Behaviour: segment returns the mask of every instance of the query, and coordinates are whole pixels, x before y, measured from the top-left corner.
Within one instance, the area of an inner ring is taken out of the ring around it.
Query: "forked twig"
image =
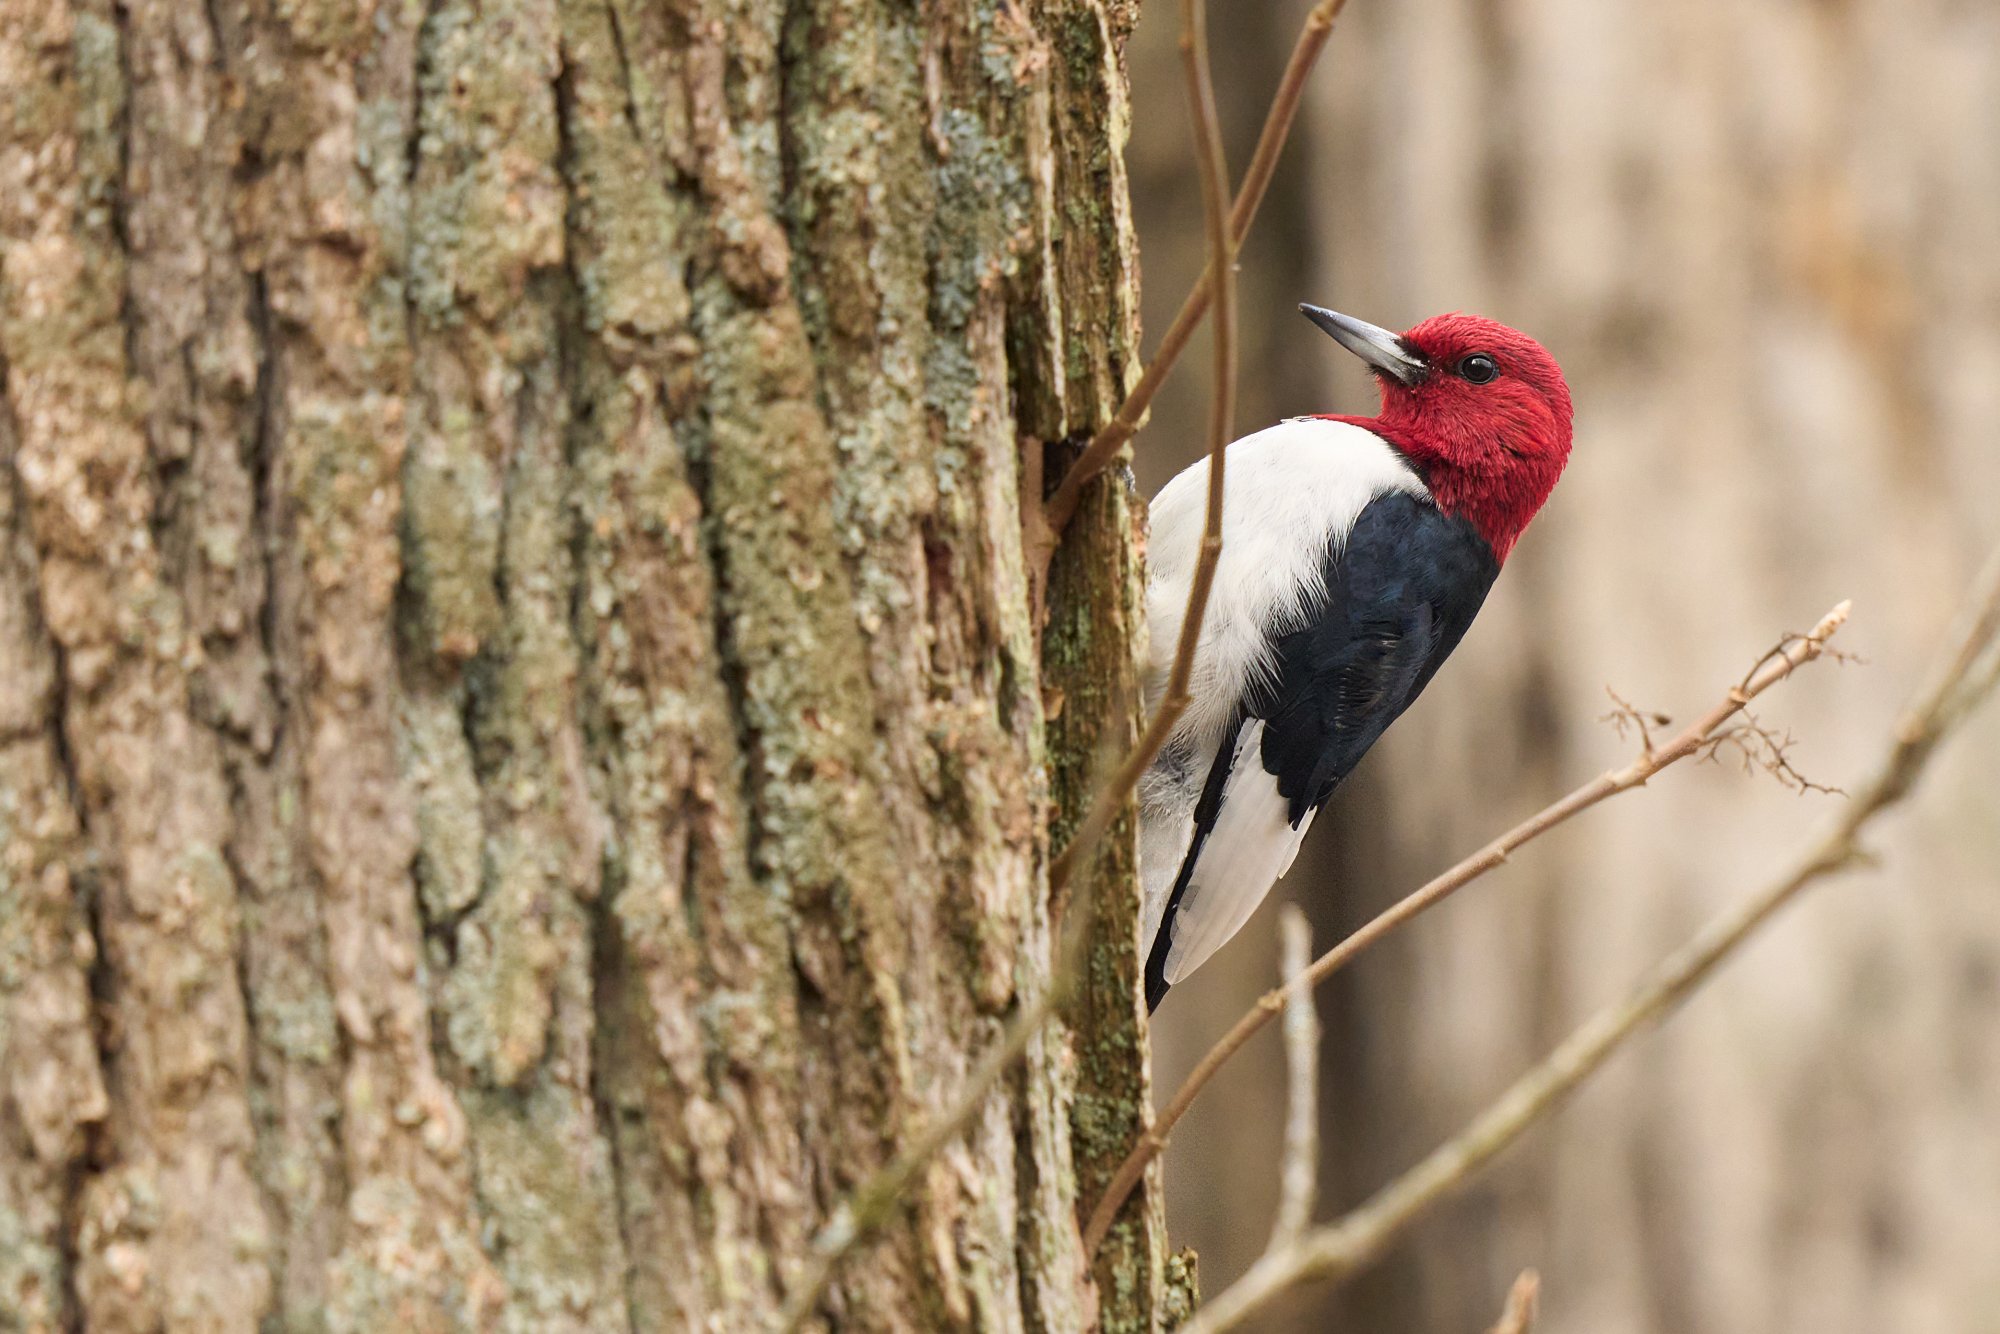
[[[1671,718],[1667,714],[1639,709],[1607,685],[1605,689],[1607,696],[1613,701],[1614,710],[1600,717],[1599,721],[1611,723],[1622,741],[1630,728],[1637,731],[1644,754],[1652,754],[1654,749],[1651,728],[1670,726]]]
[[[1642,786],[1661,770],[1696,753],[1750,701],[1825,651],[1825,644],[1846,619],[1851,605],[1845,600],[1830,611],[1808,635],[1796,637],[1761,658],[1757,667],[1693,724],[1658,746],[1649,748],[1623,768],[1602,774],[1513,828],[1383,912],[1317,959],[1304,976],[1305,984],[1316,987],[1384,935],[1507,860],[1514,850],[1572,817],[1617,794]],[[1179,1088],[1150,1131],[1141,1137],[1108,1185],[1085,1230],[1085,1247],[1093,1249],[1100,1243],[1111,1218],[1199,1093],[1225,1062],[1280,1011],[1286,992],[1282,987],[1265,994],[1205,1056]]]
[[[1212,249],[1208,265],[1184,302],[1142,375],[1111,421],[1101,428],[1066,473],[1046,507],[1046,531],[1058,540],[1078,507],[1083,487],[1104,470],[1131,436],[1216,295],[1217,266]],[[1230,214],[1230,247],[1232,251],[1244,241],[1267,189],[1301,103],[1307,80],[1347,0],[1321,0],[1307,16],[1269,109],[1259,139]]]
[[[1848,795],[1839,787],[1821,783],[1807,776],[1792,763],[1791,754],[1795,739],[1790,731],[1779,732],[1769,727],[1746,709],[1740,723],[1718,733],[1704,746],[1702,759],[1717,762],[1724,746],[1734,749],[1745,774],[1763,770],[1778,780],[1780,784],[1801,795],[1809,793],[1843,796]]]
[[[1235,1326],[1278,1292],[1306,1278],[1343,1279],[1355,1273],[1431,1205],[1459,1186],[1596,1071],[1622,1045],[1657,1022],[1693,992],[1761,926],[1809,885],[1864,858],[1860,834],[1875,816],[1906,798],[1941,741],[1989,696],[2000,677],[2000,549],[1996,551],[1965,604],[1948,649],[1897,723],[1886,754],[1812,847],[1784,874],[1711,920],[1696,936],[1652,970],[1627,997],[1595,1014],[1455,1137],[1340,1221],[1307,1234],[1281,1255],[1267,1257],[1183,1326],[1183,1334],[1215,1334]]]

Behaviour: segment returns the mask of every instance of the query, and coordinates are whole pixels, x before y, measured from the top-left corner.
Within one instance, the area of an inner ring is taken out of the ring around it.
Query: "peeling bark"
[[[1044,469],[1114,409],[1134,359],[1136,271],[1122,165],[1126,8],[1081,0],[943,10],[762,0],[216,0],[22,0],[0,18],[0,1054],[0,1328],[742,1330],[766,1328],[831,1210],[944,1106],[1012,1014],[1048,986],[1057,923],[1045,865],[1107,749],[1130,742],[1140,607],[1132,504],[1105,485],[1054,575],[1060,609],[1045,638],[1033,615],[1019,519]],[[1165,1244],[1149,1194],[1090,1273],[1074,1222],[1148,1102],[1133,958],[1133,841],[1128,819],[1096,872],[1098,947],[1085,994],[924,1177],[902,1221],[846,1264],[820,1316],[839,1329],[1157,1329]]]

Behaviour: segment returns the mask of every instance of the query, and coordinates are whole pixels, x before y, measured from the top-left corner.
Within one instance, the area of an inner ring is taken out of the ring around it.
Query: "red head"
[[[1382,386],[1382,410],[1375,419],[1348,419],[1372,429],[1402,452],[1425,480],[1440,509],[1471,521],[1502,561],[1552,491],[1571,450],[1572,404],[1561,370],[1547,351],[1527,335],[1482,317],[1456,313],[1431,317],[1400,335],[1330,311],[1302,305],[1308,317],[1369,364]]]

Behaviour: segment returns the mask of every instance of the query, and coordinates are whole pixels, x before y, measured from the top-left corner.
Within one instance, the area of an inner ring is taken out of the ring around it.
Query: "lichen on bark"
[[[1130,509],[1109,492],[1056,576],[1068,603],[1044,646],[1020,533],[1040,458],[1110,413],[1132,362],[1134,261],[1121,170],[1125,13],[1089,0],[920,11],[859,0],[223,0],[207,7],[28,0],[0,16],[0,374],[0,1109],[0,1324],[117,1329],[763,1329],[832,1209],[946,1105],[1010,1017],[1049,986],[1059,911],[1045,891],[1054,822],[1129,720],[1137,600]],[[1160,1279],[1156,1208],[1090,1282],[1074,1218],[1113,1123],[1146,1099],[1127,949],[1095,955],[1088,1002],[1046,1033],[914,1191],[903,1216],[844,1266],[820,1317],[854,1329],[1150,1327]],[[1097,875],[1103,930],[1129,928],[1129,828]]]

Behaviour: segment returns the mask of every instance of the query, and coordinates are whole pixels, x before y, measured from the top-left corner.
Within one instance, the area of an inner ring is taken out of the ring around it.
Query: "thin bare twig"
[[[1215,285],[1214,390],[1208,424],[1208,482],[1204,530],[1168,682],[1157,710],[1111,784],[1101,789],[1070,842],[1051,868],[1051,893],[1058,893],[1089,855],[1169,736],[1188,703],[1195,655],[1223,542],[1222,526],[1226,453],[1234,414],[1236,367],[1236,279],[1227,219],[1227,176],[1208,60],[1203,0],[1183,0],[1181,45],[1190,113],[1194,122],[1211,268],[1223,278]]]
[[[1463,1183],[1568,1095],[1632,1037],[1656,1024],[1711,976],[1772,915],[1820,879],[1866,859],[1860,836],[1873,818],[1906,798],[1941,741],[1991,692],[2000,676],[2000,549],[1996,551],[1961,612],[1950,646],[1894,729],[1888,751],[1823,834],[1787,872],[1711,920],[1697,935],[1652,970],[1627,997],[1595,1014],[1455,1137],[1345,1218],[1308,1234],[1282,1255],[1267,1257],[1183,1326],[1184,1334],[1214,1334],[1233,1327],[1281,1290],[1308,1278],[1344,1280],[1374,1258],[1420,1214]]]
[[[1141,377],[1111,421],[1101,428],[1066,474],[1046,507],[1046,531],[1058,540],[1078,506],[1083,487],[1106,468],[1129,439],[1195,330],[1216,292],[1215,276],[1227,268],[1216,264],[1212,252],[1209,263],[1182,306]],[[1322,0],[1307,16],[1278,86],[1229,219],[1231,252],[1244,241],[1267,189],[1301,103],[1307,80],[1347,0]]]
[[[1599,721],[1611,723],[1621,740],[1625,738],[1629,728],[1637,730],[1644,753],[1651,754],[1654,750],[1651,728],[1671,725],[1671,719],[1667,714],[1639,709],[1607,685],[1604,690],[1616,707],[1609,713],[1601,716]]]
[[[1315,1201],[1318,1158],[1317,1113],[1318,1046],[1320,1034],[1311,990],[1298,982],[1311,958],[1310,922],[1296,904],[1286,903],[1280,911],[1280,977],[1292,980],[1282,1024],[1287,1073],[1288,1101],[1281,1160],[1280,1196],[1267,1251],[1277,1251],[1293,1243],[1308,1227]]]
[[[1064,852],[1051,864],[1049,894],[1058,903],[1076,869],[1087,860],[1185,706],[1194,656],[1220,550],[1225,454],[1234,412],[1236,327],[1235,279],[1226,219],[1227,177],[1209,67],[1202,0],[1183,0],[1183,50],[1190,113],[1197,141],[1212,267],[1224,275],[1216,294],[1215,394],[1210,417],[1210,475],[1203,547],[1190,591],[1167,696],[1159,713],[1111,781],[1103,787]],[[970,1124],[995,1086],[1062,1003],[1083,965],[1091,906],[1081,894],[1068,903],[1050,984],[1021,1010],[967,1078],[952,1106],[917,1133],[894,1160],[875,1173],[838,1207],[813,1241],[805,1272],[793,1283],[778,1328],[793,1332],[805,1323],[823,1300],[841,1260],[902,1209],[909,1188],[930,1162]]]
[[[1830,611],[1809,634],[1793,638],[1760,659],[1757,667],[1693,724],[1658,746],[1649,746],[1627,766],[1599,776],[1528,819],[1398,902],[1318,958],[1303,977],[1315,988],[1380,938],[1507,860],[1522,845],[1610,797],[1641,786],[1665,768],[1696,753],[1753,699],[1825,651],[1826,642],[1846,619],[1851,604],[1844,601]],[[1113,1213],[1166,1143],[1168,1136],[1202,1089],[1226,1061],[1281,1010],[1286,992],[1282,987],[1265,994],[1205,1056],[1179,1088],[1150,1131],[1142,1136],[1112,1179],[1085,1229],[1085,1245],[1094,1251]]]
[[[1511,1289],[1499,1321],[1489,1329],[1488,1334],[1529,1334],[1537,1314],[1540,1281],[1536,1270],[1528,1269],[1521,1272]]]
[[[1704,747],[1703,760],[1717,761],[1724,746],[1734,749],[1746,775],[1760,769],[1770,774],[1784,786],[1801,795],[1815,792],[1826,795],[1847,795],[1842,788],[1817,782],[1797,769],[1789,757],[1796,740],[1788,729],[1781,733],[1765,725],[1746,709],[1739,724],[1725,729],[1712,738]]]

